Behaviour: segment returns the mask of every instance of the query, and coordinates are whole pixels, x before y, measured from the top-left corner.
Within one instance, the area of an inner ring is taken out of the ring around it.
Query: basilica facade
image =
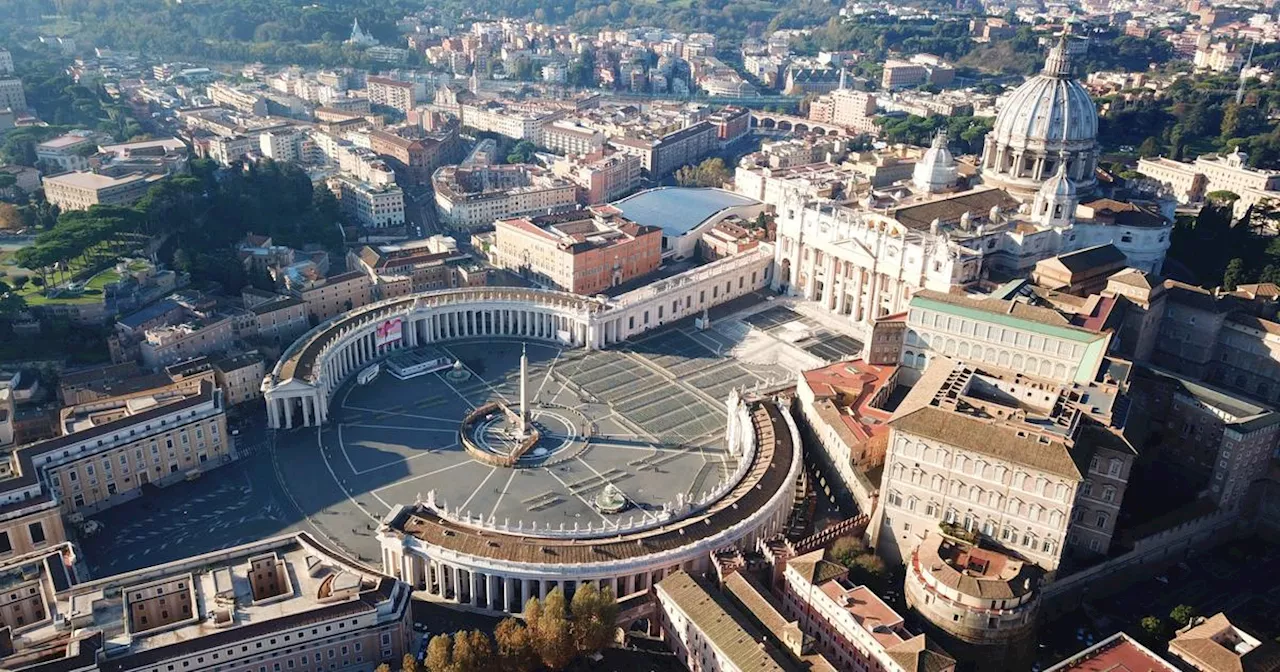
[[[950,292],[974,286],[983,279],[996,281],[1025,276],[1038,260],[1108,242],[1121,249],[1131,267],[1159,276],[1173,223],[1155,207],[1097,197],[1097,112],[1087,93],[1071,73],[1071,58],[1062,42],[1051,50],[1042,71],[1009,94],[985,143],[977,175],[961,177],[944,134],[940,134],[916,164],[911,178],[886,187],[870,188],[843,202],[807,199],[793,192],[775,206],[778,218],[774,289],[821,303],[826,310],[848,317],[855,331],[868,330],[877,318],[902,311],[913,294],[922,289]]]

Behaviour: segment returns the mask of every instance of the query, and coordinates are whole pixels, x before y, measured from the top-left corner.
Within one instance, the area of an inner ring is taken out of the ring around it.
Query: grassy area
[[[19,266],[14,258],[16,254],[16,250],[0,249],[0,272],[4,273],[5,277],[12,278],[28,276],[33,275],[32,272]]]
[[[85,289],[103,291],[107,285],[118,281],[122,278],[121,274],[116,271],[113,266],[96,274],[85,283]]]

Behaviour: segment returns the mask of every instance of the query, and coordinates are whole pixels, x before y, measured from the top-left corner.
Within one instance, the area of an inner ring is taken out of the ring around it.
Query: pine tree
[[[1226,268],[1223,279],[1223,288],[1229,291],[1234,291],[1238,285],[1245,282],[1244,262],[1240,257],[1231,259]]]

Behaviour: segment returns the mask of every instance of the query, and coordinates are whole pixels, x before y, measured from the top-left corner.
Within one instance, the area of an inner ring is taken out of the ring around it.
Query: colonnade
[[[763,244],[756,250],[724,259],[628,293],[606,303],[593,299],[555,291],[505,288],[467,288],[394,299],[359,308],[313,330],[292,346],[263,382],[269,427],[281,429],[322,425],[327,420],[329,399],[347,378],[386,356],[390,351],[457,339],[498,336],[548,341],[569,347],[603,348],[679,319],[701,314],[704,310],[769,286],[772,248]],[[399,321],[398,331],[387,326]]]
[[[443,341],[490,336],[509,337],[549,341],[573,347],[600,347],[603,343],[602,334],[591,328],[585,316],[557,310],[556,306],[484,307],[482,303],[436,306],[427,311],[412,308],[400,314],[353,317],[349,323],[334,325],[327,344],[315,356],[311,383],[294,379],[276,384],[269,378],[264,384],[269,426],[283,429],[321,425],[327,420],[329,399],[347,378],[397,350]],[[379,336],[379,331],[389,328],[390,332]],[[399,321],[399,334],[393,330]]]
[[[396,569],[396,577],[412,586],[414,590],[423,591],[438,599],[489,611],[520,614],[529,598],[542,598],[558,587],[570,600],[576,590],[587,584],[594,584],[600,590],[607,588],[618,598],[647,590],[671,572],[682,569],[690,573],[709,570],[709,559],[691,560],[676,565],[609,576],[569,577],[564,572],[548,573],[536,577],[508,572],[500,569],[484,570],[429,558],[410,552],[398,555],[384,549],[384,566]]]

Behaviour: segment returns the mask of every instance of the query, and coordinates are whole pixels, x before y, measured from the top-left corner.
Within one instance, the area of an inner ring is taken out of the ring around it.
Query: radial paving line
[[[434,475],[463,466],[470,464],[479,464],[470,458],[463,461],[423,474],[404,479],[375,489],[371,491],[376,493],[384,490]]]
[[[322,438],[322,428],[317,426],[316,431],[317,445],[324,463],[331,476],[338,485],[346,497],[364,514],[376,522],[381,522],[381,518],[373,515],[367,511],[363,505],[357,500],[354,497],[347,488],[344,481],[340,479],[332,467],[329,461]],[[339,425],[339,436],[341,433],[341,425]],[[350,464],[349,457],[347,462]]]
[[[489,479],[498,469],[495,465],[490,471],[475,488],[469,497],[464,501],[460,507],[462,510],[467,511],[467,507],[472,500],[480,491],[480,490]]]
[[[499,493],[496,501],[489,515],[489,518],[493,518],[503,499],[509,490],[512,482],[519,471],[512,469],[508,479]]]

